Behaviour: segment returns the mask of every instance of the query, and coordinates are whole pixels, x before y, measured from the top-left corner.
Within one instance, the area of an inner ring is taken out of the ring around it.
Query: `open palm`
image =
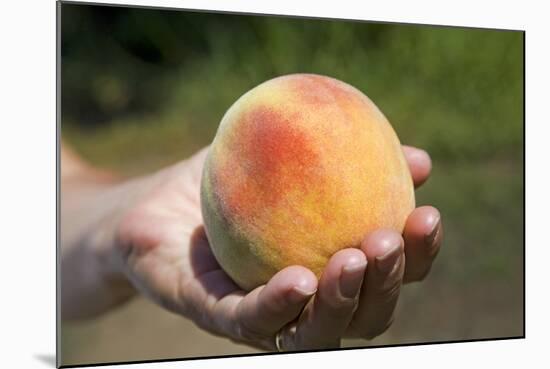
[[[419,207],[410,215],[403,236],[391,230],[379,230],[367,236],[359,249],[343,249],[332,256],[319,281],[306,267],[290,266],[279,272],[266,284],[250,292],[242,291],[220,267],[212,253],[204,230],[200,206],[200,178],[207,149],[203,149],[191,158],[139,181],[136,192],[117,224],[117,251],[123,262],[125,274],[139,291],[169,310],[189,318],[202,328],[214,334],[267,350],[276,350],[275,337],[280,331],[279,347],[287,350],[338,347],[343,336],[371,338],[383,333],[392,322],[394,310],[402,283],[420,280],[427,274],[441,244],[442,230],[439,213],[432,207]],[[429,158],[423,151],[409,147],[403,147],[416,185],[420,185],[428,178],[431,167]]]

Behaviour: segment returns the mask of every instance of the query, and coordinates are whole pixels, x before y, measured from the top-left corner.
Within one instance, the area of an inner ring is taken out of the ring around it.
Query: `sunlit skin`
[[[275,350],[275,334],[282,330],[282,349],[293,350],[338,347],[342,337],[372,338],[384,332],[391,323],[401,284],[422,280],[427,274],[440,247],[443,234],[439,211],[427,205],[416,209],[408,217],[403,235],[395,231],[382,229],[365,235],[360,247],[341,250],[331,257],[319,281],[312,271],[298,265],[284,268],[267,283],[248,293],[239,288],[220,267],[213,255],[204,231],[200,205],[200,180],[207,148],[189,159],[153,174],[130,180],[115,180],[86,168],[65,177],[62,163],[62,290],[62,319],[74,319],[96,316],[140,293],[166,308],[191,320],[209,332],[265,350]],[[431,169],[430,158],[424,151],[404,146],[404,152],[416,187],[426,181]],[[63,155],[62,162],[68,163],[70,159]]]

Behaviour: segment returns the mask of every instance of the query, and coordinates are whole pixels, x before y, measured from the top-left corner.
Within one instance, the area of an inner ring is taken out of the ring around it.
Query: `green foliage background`
[[[422,147],[431,154],[434,166],[431,180],[417,193],[418,205],[432,204],[441,210],[446,234],[445,244],[426,282],[405,287],[394,326],[385,335],[371,342],[349,341],[345,345],[384,344],[515,336],[523,335],[523,32],[311,19],[237,15],[73,5],[62,6],[62,132],[64,139],[93,164],[119,171],[129,176],[145,173],[183,159],[211,141],[224,111],[244,92],[267,79],[283,74],[301,72],[318,73],[344,80],[366,93],[389,118],[403,143]],[[219,351],[154,348],[164,333],[135,353],[137,342],[112,342],[116,350],[94,350],[94,332],[106,325],[100,318],[95,323],[67,324],[63,334],[65,357],[71,362],[114,360],[133,360],[242,352],[241,346],[219,346]],[[76,339],[86,343],[86,349],[70,344]]]

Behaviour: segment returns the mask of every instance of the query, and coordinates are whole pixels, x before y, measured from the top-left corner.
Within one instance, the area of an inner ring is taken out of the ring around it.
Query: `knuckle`
[[[236,326],[236,330],[235,328],[236,333],[235,335],[238,340],[245,341],[252,341],[252,342],[256,341],[260,339],[260,335],[254,330],[249,327],[248,326],[245,322],[241,320]]]
[[[376,304],[383,305],[391,303],[396,300],[400,293],[402,283],[401,279],[397,280],[394,280],[390,282],[378,289],[373,289],[370,294],[373,301],[376,301]]]
[[[353,298],[334,298],[332,299],[328,298],[320,299],[319,303],[327,307],[330,312],[332,316],[338,317],[342,317],[349,316],[356,308],[358,304],[358,297]]]
[[[263,340],[266,338],[266,334],[253,326],[247,319],[243,318],[244,315],[241,313],[237,315],[233,330],[237,339],[244,341],[251,342],[258,342]]]
[[[274,345],[272,341],[264,336],[259,336],[250,331],[245,327],[240,324],[235,324],[232,330],[233,334],[228,337],[232,342],[239,344],[247,344],[260,349],[265,350],[272,350]]]

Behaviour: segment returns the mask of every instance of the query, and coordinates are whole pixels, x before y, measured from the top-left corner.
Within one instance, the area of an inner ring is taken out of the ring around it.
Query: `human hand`
[[[389,230],[379,230],[366,236],[359,250],[352,248],[341,250],[332,256],[319,281],[306,267],[290,266],[277,273],[268,283],[248,293],[240,289],[221,268],[213,256],[203,227],[200,206],[200,181],[206,148],[191,158],[139,181],[133,186],[132,195],[124,204],[125,209],[113,221],[115,225],[114,253],[116,264],[137,290],[167,309],[189,318],[200,327],[214,334],[267,350],[282,349],[286,351],[335,347],[339,347],[341,338],[349,336],[372,338],[384,332],[392,322],[394,309],[403,283],[422,280],[428,272],[441,244],[442,230],[439,212],[433,207],[416,208],[409,217],[403,235]],[[422,150],[404,146],[404,151],[416,187],[428,179],[431,168],[429,156]],[[279,348],[274,339],[279,332]]]

